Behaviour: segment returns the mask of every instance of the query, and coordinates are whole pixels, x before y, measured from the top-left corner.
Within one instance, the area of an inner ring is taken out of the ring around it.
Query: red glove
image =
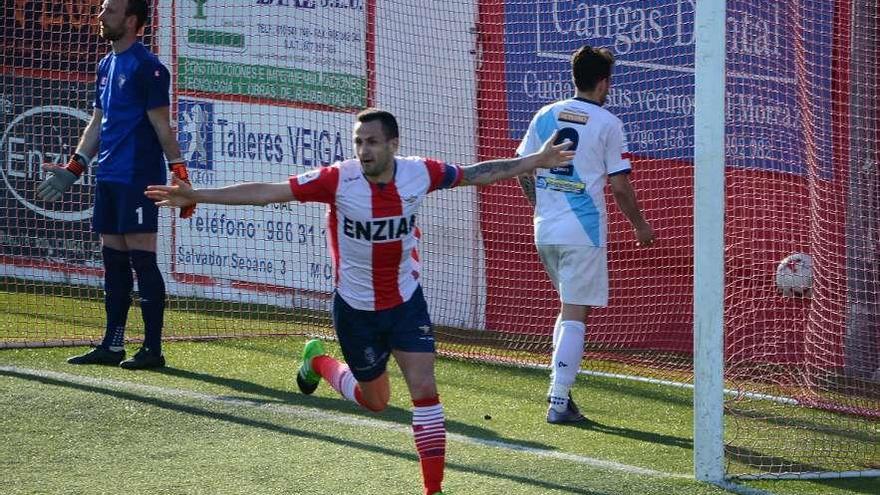
[[[188,172],[184,160],[177,160],[169,162],[168,166],[173,175],[182,181],[191,186],[191,184],[188,176]],[[189,218],[193,215],[196,205],[192,205],[181,209],[180,210],[179,216],[184,219]]]

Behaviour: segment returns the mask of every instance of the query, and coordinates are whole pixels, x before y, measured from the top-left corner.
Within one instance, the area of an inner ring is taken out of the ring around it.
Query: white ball
[[[783,296],[790,297],[809,297],[811,291],[813,279],[812,262],[812,258],[808,254],[802,253],[795,253],[783,259],[778,265],[776,272],[776,283],[777,289]]]

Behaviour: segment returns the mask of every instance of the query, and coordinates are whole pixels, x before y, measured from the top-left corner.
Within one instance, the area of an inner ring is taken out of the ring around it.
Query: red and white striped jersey
[[[328,204],[328,228],[330,253],[334,268],[336,291],[354,309],[374,311],[391,308],[408,301],[418,286],[420,266],[418,251],[420,235],[417,220],[417,212],[426,195],[435,190],[457,187],[462,179],[462,169],[458,166],[419,157],[395,157],[394,179],[388,184],[379,185],[366,181],[359,160],[351,159],[291,177],[289,181],[293,195],[299,202],[320,202]]]

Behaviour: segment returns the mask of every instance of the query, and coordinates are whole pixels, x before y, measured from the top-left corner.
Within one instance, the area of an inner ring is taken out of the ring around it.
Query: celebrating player
[[[539,256],[561,300],[562,306],[554,327],[551,382],[548,394],[549,406],[546,419],[551,424],[577,422],[585,419],[569,396],[583,357],[587,317],[592,307],[604,307],[608,304],[607,229],[604,187],[608,180],[618,206],[633,226],[638,245],[651,246],[655,233],[643,217],[628,177],[631,169],[622,121],[602,107],[608,96],[614,59],[610,51],[585,46],[572,53],[572,72],[576,90],[575,97],[547,105],[536,113],[517,151],[520,156],[535,152],[550,135],[572,141],[575,158],[570,165],[529,173],[518,178],[527,198],[535,208],[534,219],[535,238]]]
[[[112,51],[99,62],[93,114],[67,166],[45,165],[49,176],[38,186],[38,194],[47,201],[57,200],[81,176],[96,153],[98,162],[93,227],[101,236],[105,283],[106,332],[101,344],[85,354],[67,359],[71,364],[111,364],[130,369],[164,367],[161,343],[165,302],[165,285],[156,260],[158,208],[141,193],[149,184],[165,184],[166,176],[163,154],[169,158],[168,166],[174,176],[187,182],[187,172],[169,122],[169,72],[137,38],[148,16],[146,0],[105,0],[98,16],[101,37],[110,42]],[[137,276],[145,334],[144,344],[132,358],[124,361],[124,333],[133,287],[132,267]],[[180,213],[183,218],[192,214],[192,207]]]
[[[369,109],[357,114],[353,138],[356,157],[296,176],[279,183],[244,183],[216,189],[195,189],[175,178],[173,186],[150,186],[146,194],[159,205],[185,208],[198,203],[263,205],[291,201],[327,203],[331,254],[335,270],[334,325],[345,360],[343,364],[325,354],[320,340],[308,341],[303,352],[303,361],[296,379],[302,393],[313,394],[322,377],[342,396],[375,413],[385,409],[391,394],[386,365],[392,354],[403,372],[413,404],[412,428],[420,461],[426,495],[440,493],[445,463],[446,430],[443,409],[439,399],[434,373],[435,345],[432,326],[419,280],[417,212],[426,195],[432,191],[468,185],[485,185],[539,168],[566,164],[572,157],[568,142],[554,145],[549,139],[536,153],[516,159],[487,161],[467,166],[457,166],[425,158],[395,156],[400,142],[396,118],[390,112]]]

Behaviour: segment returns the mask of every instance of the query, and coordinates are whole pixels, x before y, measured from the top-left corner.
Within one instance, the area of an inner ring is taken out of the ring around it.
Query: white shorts
[[[608,305],[609,289],[607,259],[607,248],[601,247],[570,245],[538,245],[537,249],[541,260],[547,272],[563,303],[596,307],[604,307]]]

